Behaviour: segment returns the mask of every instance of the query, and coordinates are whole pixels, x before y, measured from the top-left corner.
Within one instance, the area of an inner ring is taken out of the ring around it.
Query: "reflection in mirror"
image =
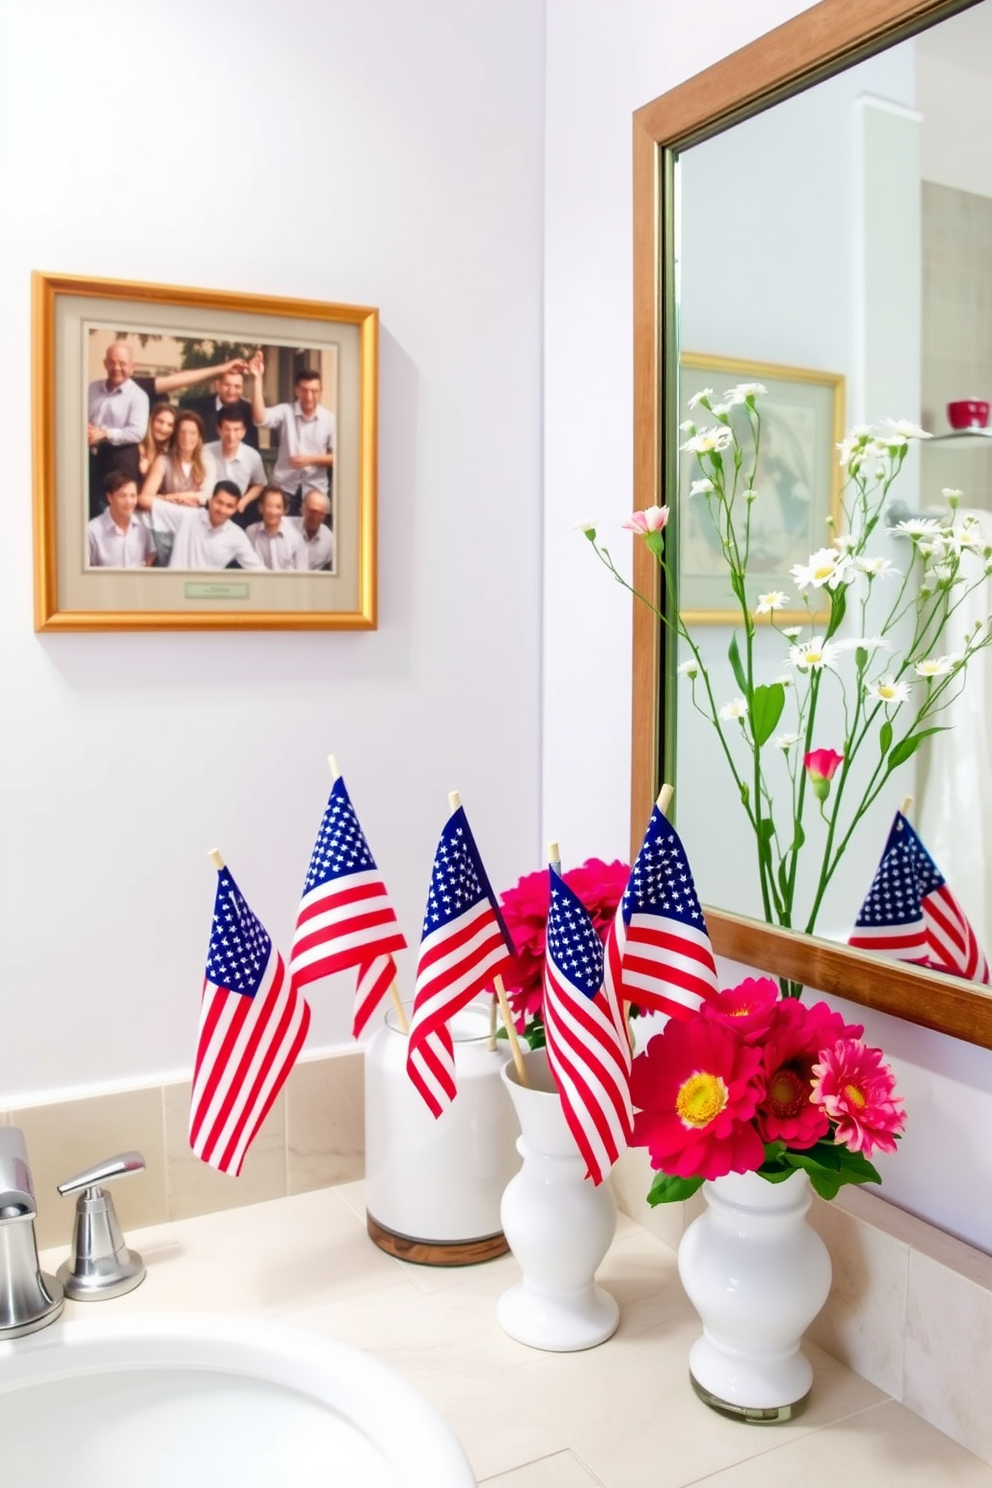
[[[992,170],[985,144],[992,133],[992,0],[988,0],[682,152],[677,159],[680,419],[698,429],[733,419],[737,442],[723,454],[724,475],[732,483],[734,449],[741,448],[736,532],[749,531],[747,610],[753,616],[762,594],[785,596],[759,618],[749,644],[730,584],[726,542],[714,520],[721,480],[706,454],[683,453],[678,471],[677,534],[681,610],[708,670],[713,707],[694,670],[694,650],[680,641],[675,752],[679,829],[690,843],[699,896],[709,904],[846,943],[869,891],[898,808],[910,796],[908,815],[985,946],[992,942],[992,891],[986,861],[992,836],[992,757],[987,722],[992,656],[973,645],[967,668],[924,679],[915,664],[965,654],[969,636],[985,639],[992,598],[983,570],[992,542],[992,430],[985,426],[992,394]],[[887,419],[912,421],[936,436],[870,459],[899,474],[879,499],[880,517],[862,553],[884,571],[877,578],[851,568],[835,589],[792,570],[837,539],[860,534],[847,484],[847,516],[838,520],[840,427],[884,426]],[[769,799],[787,806],[766,846],[768,872],[762,882],[754,802],[761,796],[745,736],[760,720],[733,716],[742,668],[774,714],[785,699],[761,753]],[[742,382],[764,386],[754,500],[746,503],[754,427],[745,405],[715,417],[705,407]],[[955,552],[929,552],[897,522],[923,515],[957,532]],[[807,748],[846,755],[820,802],[802,765]],[[815,638],[842,646],[829,667],[805,666],[794,649]],[[943,571],[951,559],[946,625],[921,632],[919,615],[934,615]],[[898,742],[935,726],[950,726],[915,750]],[[853,751],[868,699],[875,707],[875,723]],[[949,509],[945,490],[963,491],[958,512]],[[789,855],[801,809],[802,850]],[[736,606],[740,662],[730,655]],[[858,648],[857,641],[878,636],[887,646]],[[878,697],[879,684],[896,686],[891,702]],[[815,728],[807,730],[812,695],[817,697]],[[921,948],[911,945],[895,953],[918,960]],[[714,476],[717,493],[692,487]],[[894,749],[908,757],[889,772]]]

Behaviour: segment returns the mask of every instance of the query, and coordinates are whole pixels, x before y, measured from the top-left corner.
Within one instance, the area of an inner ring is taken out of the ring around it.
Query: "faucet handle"
[[[78,1192],[70,1258],[58,1268],[57,1277],[69,1297],[83,1301],[120,1296],[136,1287],[145,1277],[145,1266],[139,1253],[127,1247],[117,1219],[112,1199],[99,1185],[103,1182],[142,1171],[146,1162],[138,1151],[127,1151],[101,1161],[57,1186],[62,1196]]]
[[[93,1187],[110,1180],[143,1171],[146,1165],[143,1155],[139,1152],[133,1150],[117,1154],[102,1161],[57,1185],[59,1194],[63,1196],[88,1188]]]

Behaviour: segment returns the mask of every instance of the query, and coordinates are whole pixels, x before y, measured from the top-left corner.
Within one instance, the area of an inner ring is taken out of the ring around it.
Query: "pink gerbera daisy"
[[[835,1142],[870,1157],[875,1149],[889,1153],[896,1151],[896,1137],[902,1133],[906,1120],[902,1100],[894,1094],[895,1080],[890,1066],[882,1063],[882,1050],[868,1047],[860,1040],[842,1037],[832,1047],[823,1049],[819,1062],[812,1067],[813,1083],[811,1101],[820,1106],[835,1125]]]
[[[745,1046],[729,1029],[701,1017],[685,1022],[672,1019],[633,1062],[631,1096],[636,1109],[632,1144],[647,1146],[653,1167],[676,1177],[713,1179],[729,1173],[757,1170],[764,1158],[764,1146],[751,1120],[762,1093],[760,1050]]]

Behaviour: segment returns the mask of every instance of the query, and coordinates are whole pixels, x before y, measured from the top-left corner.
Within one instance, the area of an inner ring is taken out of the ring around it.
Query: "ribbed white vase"
[[[528,1085],[521,1086],[512,1060],[503,1067],[502,1076],[520,1122],[521,1135],[516,1144],[524,1164],[505,1189],[501,1209],[503,1230],[523,1274],[520,1282],[501,1295],[497,1304],[497,1320],[511,1338],[534,1348],[560,1352],[587,1349],[604,1341],[616,1331],[620,1310],[614,1298],[595,1283],[595,1274],[613,1238],[616,1222],[616,1205],[608,1181],[596,1186],[586,1178],[586,1166],[566,1121],[544,1048],[523,1054]]]
[[[690,1377],[697,1394],[716,1410],[752,1421],[785,1420],[802,1410],[812,1384],[812,1369],[800,1346],[803,1333],[826,1301],[831,1282],[831,1261],[825,1245],[806,1220],[811,1198],[806,1174],[798,1171],[783,1183],[773,1184],[753,1173],[731,1174],[703,1185],[708,1209],[687,1228],[678,1250],[679,1272],[687,1294],[699,1313],[705,1330],[690,1351]]]

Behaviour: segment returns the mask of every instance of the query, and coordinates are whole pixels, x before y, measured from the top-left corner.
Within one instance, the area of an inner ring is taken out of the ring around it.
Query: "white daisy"
[[[890,535],[907,536],[915,541],[927,537],[936,536],[940,530],[940,523],[936,520],[924,518],[910,518],[898,522],[896,526],[888,529]]]
[[[897,434],[908,440],[920,440],[933,438],[932,434],[924,430],[917,424],[912,421],[886,419],[886,424],[894,430]]]
[[[791,687],[793,684],[793,678],[787,674],[783,674],[774,679],[775,682],[785,688]]]
[[[794,639],[800,636],[802,632],[802,626],[791,626],[783,628],[781,633],[787,638]]]
[[[691,396],[688,403],[688,410],[692,411],[701,406],[709,408],[710,401],[714,395],[714,390],[711,388],[705,388]]]
[[[888,675],[874,682],[866,684],[865,689],[866,695],[878,701],[888,704],[900,704],[908,699],[910,691],[911,684],[904,681],[895,681]]]
[[[848,652],[863,649],[871,654],[880,649],[885,650],[891,650],[891,644],[881,636],[861,637],[846,638],[836,643],[838,650],[842,652]]]
[[[836,589],[840,583],[845,582],[845,573],[851,562],[849,555],[840,553],[834,548],[823,548],[810,556],[807,565],[799,564],[792,566],[790,573],[797,588],[801,591],[809,587],[820,588],[825,585],[831,589]]]
[[[714,483],[707,478],[702,478],[692,481],[689,492],[689,496],[704,495],[713,493],[715,489]]]
[[[951,656],[940,657],[927,659],[916,664],[914,669],[918,675],[926,679],[947,675],[953,668],[955,658]]]
[[[788,662],[802,671],[820,670],[826,667],[832,668],[842,651],[838,645],[821,637],[813,637],[806,641],[789,647]]]
[[[901,573],[892,563],[889,559],[878,555],[872,556],[862,555],[853,559],[854,566],[858,571],[873,577],[900,577]]]
[[[793,745],[799,741],[800,735],[794,732],[790,732],[775,737],[772,741],[773,747],[783,750],[787,750]]]
[[[758,596],[758,602],[755,609],[755,614],[767,614],[785,608],[788,602],[788,595],[781,591],[770,591]]]
[[[687,440],[680,448],[684,452],[695,454],[704,454],[724,451],[733,444],[733,435],[729,428],[721,427],[700,430]]]
[[[756,382],[752,383],[742,383],[727,391],[724,395],[724,402],[731,406],[743,404],[765,395],[767,390],[762,384]]]
[[[757,490],[752,487],[749,487],[744,490],[743,495],[746,502],[751,503],[757,499],[758,494]]]
[[[691,658],[678,665],[677,669],[678,675],[688,677],[693,680],[698,674],[698,664],[695,658]]]
[[[742,720],[747,716],[747,701],[742,697],[737,697],[719,709],[719,716],[723,721]]]

